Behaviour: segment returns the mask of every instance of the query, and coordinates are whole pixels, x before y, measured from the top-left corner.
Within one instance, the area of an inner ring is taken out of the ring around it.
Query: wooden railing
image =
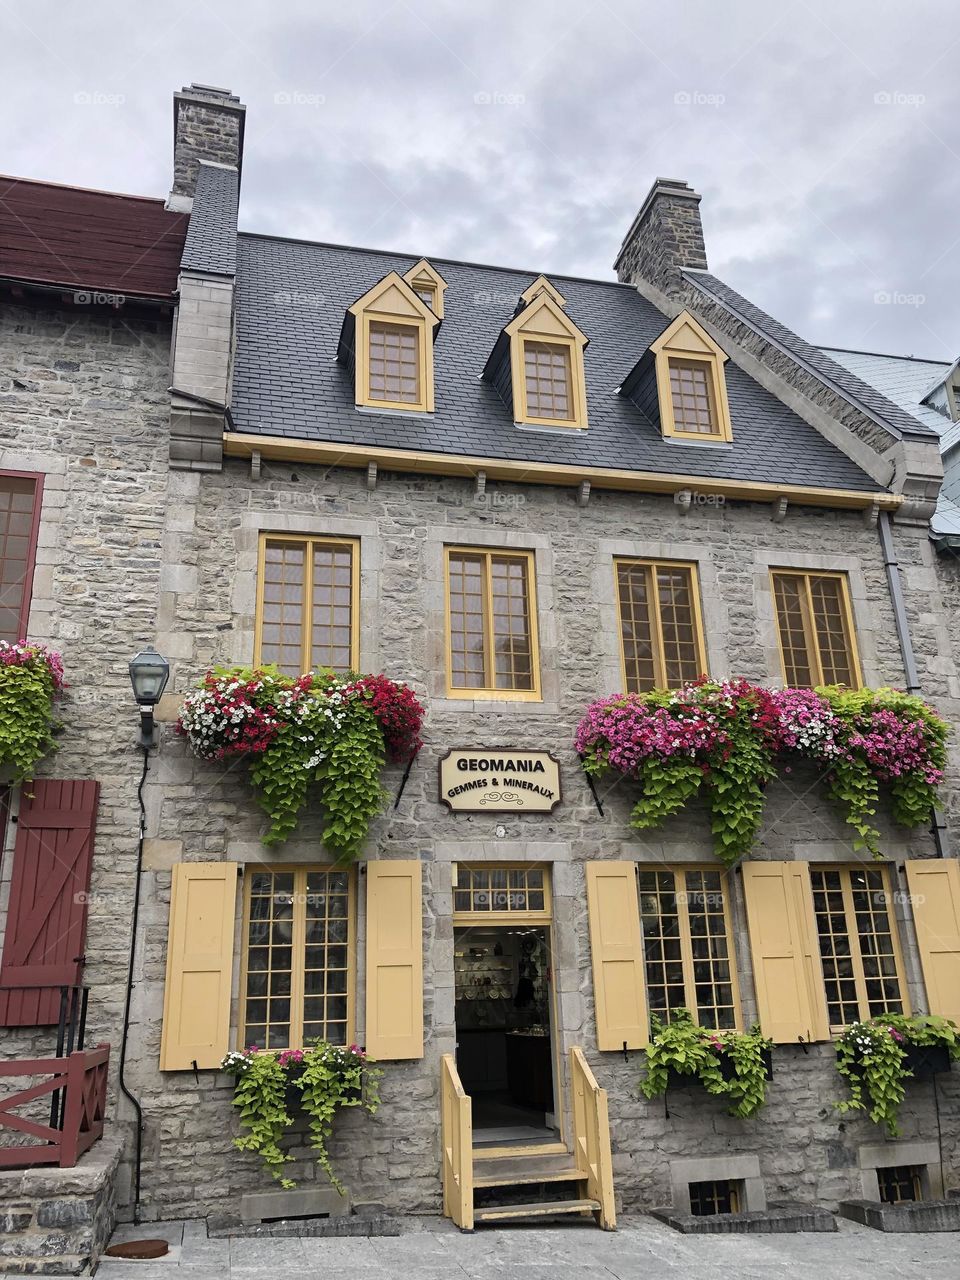
[[[45,1076],[40,1082],[0,1098],[0,1126],[40,1141],[29,1145],[0,1145],[0,1168],[50,1164],[65,1168],[73,1167],[79,1159],[103,1134],[110,1046],[102,1043],[95,1049],[74,1051],[67,1056],[0,1062],[0,1079]],[[13,1114],[13,1108],[20,1107],[62,1090],[59,1107],[50,1108],[59,1118],[57,1123],[44,1125],[24,1116]]]
[[[457,1072],[454,1055],[448,1054],[442,1056],[441,1068],[442,1160],[443,1211],[462,1230],[472,1230],[474,1226],[472,1112],[471,1100],[465,1093]]]
[[[580,1048],[575,1046],[570,1049],[570,1075],[575,1163],[586,1183],[587,1197],[600,1203],[599,1225],[606,1230],[615,1230],[616,1223],[607,1098],[606,1091],[599,1087]]]

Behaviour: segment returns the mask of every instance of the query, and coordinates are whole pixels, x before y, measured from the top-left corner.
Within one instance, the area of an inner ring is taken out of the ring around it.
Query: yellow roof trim
[[[881,510],[895,511],[904,503],[903,495],[869,491],[849,490],[672,474],[494,459],[477,456],[390,449],[381,447],[303,440],[242,433],[226,433],[223,441],[226,456],[248,458],[258,452],[263,459],[363,469],[372,461],[385,470],[475,478],[481,470],[490,479],[517,483],[576,486],[587,480],[592,487],[629,492],[672,493],[688,488],[740,501],[773,502],[783,498],[798,504],[863,511],[876,503]]]
[[[435,328],[439,323],[438,317],[419,297],[408,282],[395,271],[391,271],[346,309],[357,318],[366,311],[375,312],[384,311],[394,318],[407,312],[428,322]],[[403,304],[399,308],[396,301],[389,298],[390,293],[394,290],[398,291]],[[387,305],[377,305],[387,298]]]
[[[559,291],[542,273],[520,294],[520,301],[525,304],[529,304],[540,292],[544,292],[550,297],[562,308],[566,306],[566,300]]]

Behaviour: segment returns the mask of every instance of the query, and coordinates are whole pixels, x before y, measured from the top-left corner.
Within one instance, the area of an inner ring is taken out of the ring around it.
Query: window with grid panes
[[[738,1183],[728,1180],[717,1180],[689,1184],[691,1212],[694,1216],[714,1216],[720,1214],[730,1214],[739,1212],[740,1197]]]
[[[450,693],[491,693],[497,691],[535,694],[538,687],[535,621],[531,615],[534,598],[533,565],[531,554],[447,549],[449,652],[448,682]]]
[[[675,432],[712,436],[721,434],[716,411],[712,381],[712,370],[709,364],[697,361],[670,358],[669,363],[670,382]]]
[[[860,686],[845,575],[837,573],[798,573],[776,569],[772,574],[773,586],[785,681],[788,686],[803,687],[837,684],[854,688]]]
[[[0,475],[0,639],[13,644],[25,639],[29,609],[27,578],[34,550],[35,526],[36,481],[32,478]]]
[[[915,1166],[881,1167],[876,1170],[881,1203],[894,1204],[922,1201],[921,1179],[919,1168]]]
[[[526,409],[527,417],[570,421],[574,415],[572,395],[571,353],[567,345],[529,340],[524,340],[523,347]]]
[[[696,602],[696,569],[691,565],[646,562],[621,559],[615,562],[625,685],[627,692],[642,692],[657,688],[677,688],[705,673],[705,663]]]
[[[639,867],[638,882],[646,981],[650,1012],[666,1022],[678,1008],[686,1008],[700,1025],[714,1030],[735,1029],[738,1021],[738,1003],[734,967],[735,959],[727,905],[725,872],[711,869],[646,869]]]
[[[371,321],[369,327],[368,350],[368,391],[370,399],[388,402],[418,404],[421,399],[420,376],[420,330],[417,326]]]
[[[319,1038],[336,1045],[349,1044],[353,1035],[353,976],[350,968],[355,952],[353,884],[349,870],[301,869],[248,870],[244,925],[245,945],[241,1045],[270,1049],[301,1048]]]
[[[456,886],[454,892],[454,910],[458,913],[483,914],[493,912],[542,912],[549,909],[544,869],[531,867],[474,867],[458,864]]]
[[[885,1013],[904,1013],[902,969],[886,869],[881,867],[847,868],[810,866],[815,915],[830,1024],[833,1029]]]
[[[256,662],[277,665],[283,673],[296,676],[319,666],[343,672],[357,667],[356,576],[358,572],[358,545],[351,541],[263,537],[261,548],[261,597],[258,621]]]

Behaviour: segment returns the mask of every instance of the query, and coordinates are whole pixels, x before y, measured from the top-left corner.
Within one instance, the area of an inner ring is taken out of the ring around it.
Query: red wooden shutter
[[[61,985],[75,985],[81,981],[99,783],[95,781],[42,779],[23,784],[0,972],[0,1026],[38,1026],[55,1024],[59,1017]]]

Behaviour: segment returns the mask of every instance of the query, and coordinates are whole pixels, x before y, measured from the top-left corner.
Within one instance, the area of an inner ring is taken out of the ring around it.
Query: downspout
[[[922,691],[909,626],[902,587],[901,572],[894,546],[890,513],[881,510],[878,515],[878,529],[884,564],[906,679],[906,690],[908,694],[920,695]],[[938,858],[948,856],[946,823],[942,810],[935,807],[931,827]]]

